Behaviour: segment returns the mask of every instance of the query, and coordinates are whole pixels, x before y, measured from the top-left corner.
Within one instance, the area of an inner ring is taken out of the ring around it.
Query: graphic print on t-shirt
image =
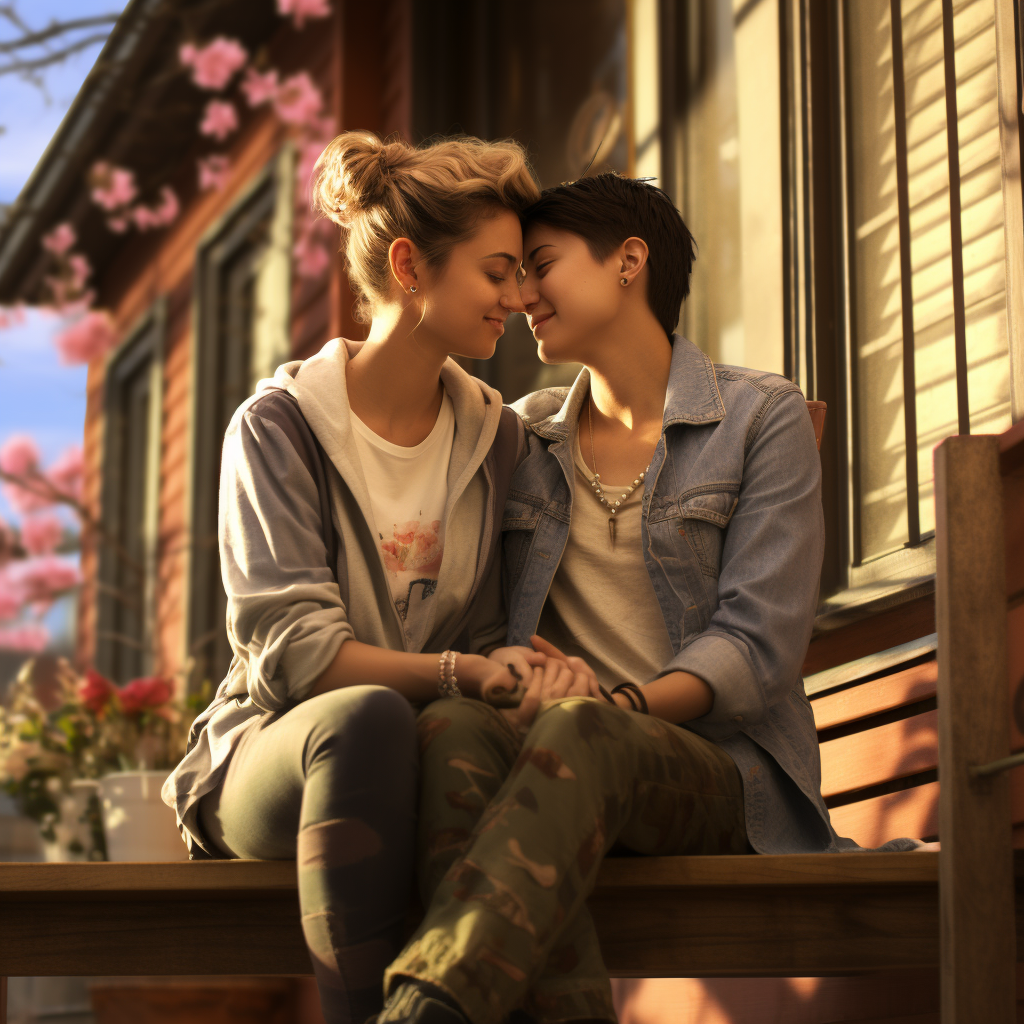
[[[385,567],[396,579],[407,585],[404,597],[395,597],[395,603],[403,623],[407,619],[410,605],[414,598],[414,591],[419,588],[418,600],[426,600],[435,592],[443,554],[443,544],[439,536],[442,521],[436,520],[424,524],[417,520],[410,520],[402,524],[395,525],[391,539],[381,539],[380,548]],[[393,593],[398,589],[392,586]]]
[[[420,650],[433,629],[435,597],[445,541],[443,520],[447,501],[447,481],[455,429],[454,407],[449,396],[445,393],[435,425],[428,436],[416,446],[401,447],[379,436],[351,412],[352,435],[367,485],[372,512],[372,525],[391,595],[409,650]]]

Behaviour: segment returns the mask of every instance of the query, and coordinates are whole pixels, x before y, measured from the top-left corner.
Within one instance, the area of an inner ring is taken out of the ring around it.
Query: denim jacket
[[[715,693],[712,711],[684,726],[718,745],[732,757],[742,775],[748,838],[760,853],[818,852],[858,848],[852,841],[836,836],[820,793],[820,760],[814,721],[801,676],[817,602],[824,538],[819,457],[803,394],[794,383],[771,373],[715,364],[694,345],[677,334],[673,347],[662,432],[647,475],[642,507],[643,556],[676,655],[657,675],[683,670],[703,678]],[[575,480],[572,455],[580,412],[589,390],[589,372],[584,369],[570,389],[554,388],[531,394],[513,406],[527,424],[528,450],[513,476],[503,522],[510,644],[529,644],[568,538]],[[913,840],[898,840],[886,849],[912,848]]]

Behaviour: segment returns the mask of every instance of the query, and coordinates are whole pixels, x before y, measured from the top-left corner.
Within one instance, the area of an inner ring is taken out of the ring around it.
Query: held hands
[[[581,658],[567,656],[552,644],[535,635],[531,639],[535,653],[546,657],[543,667],[535,667],[531,678],[516,713],[516,723],[521,730],[529,729],[542,702],[567,697],[590,697],[602,699],[601,688],[593,669]]]
[[[488,656],[465,654],[459,656],[456,665],[456,673],[459,687],[466,696],[481,700],[499,708],[517,708],[526,690],[525,681],[531,680],[535,669],[542,667],[547,660],[545,655],[524,647],[506,647],[497,649]]]

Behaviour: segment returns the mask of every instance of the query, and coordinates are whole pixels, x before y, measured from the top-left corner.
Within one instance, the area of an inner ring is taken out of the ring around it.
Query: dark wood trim
[[[196,302],[193,377],[193,403],[189,569],[186,623],[188,656],[195,659],[190,685],[197,686],[207,679],[216,684],[226,668],[225,660],[229,655],[224,627],[225,598],[219,564],[217,524],[219,471],[223,436],[232,412],[251,393],[247,368],[249,333],[231,310],[225,323],[223,304],[226,276],[237,285],[252,269],[238,264],[261,224],[269,225],[275,210],[277,182],[269,167],[257,178],[252,187],[212,230],[196,252],[194,291]]]
[[[968,394],[963,256],[957,101],[956,86],[954,27],[952,0],[942,0],[943,51],[948,162],[949,172],[949,196],[955,356],[958,420],[958,430],[961,435],[970,434],[970,414]]]
[[[136,528],[144,529],[146,524],[124,522],[128,488],[135,488],[133,505],[139,516],[146,516],[149,459],[160,457],[161,438],[148,435],[153,420],[153,403],[161,402],[161,388],[153,389],[153,366],[162,367],[166,304],[161,300],[153,305],[111,357],[106,368],[104,384],[104,450],[100,523],[105,539],[98,536],[97,609],[93,663],[99,671],[122,684],[153,669],[147,599],[155,553],[133,543]],[[135,432],[137,425],[128,423],[129,390],[142,374],[149,374],[142,384],[147,396],[146,421],[141,439]],[[142,472],[133,472],[124,464],[132,440],[145,444]]]
[[[913,296],[906,125],[905,75],[903,57],[901,0],[890,0],[892,52],[892,65],[898,213],[900,250],[902,323],[903,331],[903,379],[908,528],[908,544],[913,545],[920,541],[919,484],[917,460],[916,387]]]

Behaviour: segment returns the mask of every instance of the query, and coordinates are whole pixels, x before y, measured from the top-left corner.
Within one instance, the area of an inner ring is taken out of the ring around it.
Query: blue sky
[[[51,340],[59,321],[54,318],[29,315],[26,325],[0,330],[0,445],[12,434],[29,432],[37,439],[47,459],[52,459],[69,444],[81,441],[85,408],[85,368],[61,366]],[[12,203],[36,165],[100,51],[98,44],[45,71],[46,95],[14,74],[0,77],[0,125],[6,129],[0,137],[0,204]],[[53,19],[62,20],[118,11],[125,5],[119,0],[20,0],[15,7],[32,29],[45,28]],[[0,20],[0,41],[16,35],[12,26]],[[0,516],[11,514],[0,498]]]
[[[51,338],[60,322],[55,317],[29,313],[24,325],[0,329],[0,445],[13,434],[28,433],[36,439],[46,463],[51,461],[71,443],[81,443],[85,410],[86,368],[61,366]],[[0,125],[6,130],[0,136],[0,205],[13,202],[42,155],[100,51],[101,45],[92,46],[45,71],[46,94],[14,75],[0,76]],[[52,21],[121,11],[124,0],[21,0],[14,5],[30,29],[43,29]],[[70,606],[61,601],[48,617],[48,624],[59,635],[70,627]],[[0,20],[0,42],[16,35],[14,27]],[[0,517],[17,519],[0,494]]]

